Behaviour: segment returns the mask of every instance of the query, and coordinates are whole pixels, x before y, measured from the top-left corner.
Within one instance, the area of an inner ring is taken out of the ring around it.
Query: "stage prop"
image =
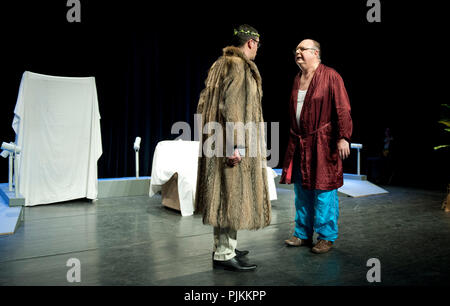
[[[9,235],[14,234],[16,230],[24,220],[24,213],[23,209],[24,199],[22,198],[15,198],[15,192],[9,191],[8,184],[0,184],[0,235]]]
[[[133,147],[133,148],[135,151],[135,165],[136,175],[136,179],[139,179],[139,154],[141,139],[140,137],[136,137]]]
[[[17,156],[21,153],[21,148],[13,143],[2,143],[1,148],[3,150],[0,155],[1,156],[9,159],[9,167],[8,184],[0,184],[0,235],[9,235],[14,234],[16,230],[23,221],[23,207],[25,200],[18,192],[18,170],[18,163]]]
[[[158,143],[155,149],[153,160],[149,196],[153,196],[161,191],[162,204],[167,207],[181,211],[182,216],[191,216],[194,212],[194,205],[197,177],[197,171],[199,148],[199,141],[187,141],[177,140],[175,141],[162,141]],[[273,200],[277,199],[276,189],[274,179],[277,175],[271,168],[267,167],[267,174],[270,199]]]
[[[155,149],[153,158],[151,178],[149,194],[150,197],[161,191],[163,185],[169,182],[169,188],[164,188],[164,194],[161,192],[163,204],[169,202],[169,207],[180,210],[182,216],[188,216],[193,214],[194,210],[194,202],[196,182],[199,146],[199,142],[193,141],[185,141],[179,140],[177,141],[162,141],[158,143]],[[169,181],[176,172],[178,177],[176,178],[178,196],[166,191],[174,191],[173,185],[174,181]],[[178,199],[178,203],[170,203],[174,199]]]
[[[357,174],[348,174],[344,173],[344,185],[340,188],[338,190],[339,193],[352,197],[359,197],[380,194],[384,194],[389,192],[368,181],[366,175],[360,175],[360,150],[363,146],[361,144],[351,143],[351,149],[357,149]]]
[[[14,178],[14,189],[15,197],[17,198],[19,197],[18,186],[18,174],[17,176],[18,168],[18,157],[21,151],[20,147],[13,143],[7,143],[3,142],[1,146],[2,151],[0,155],[5,158],[9,158],[9,168],[8,191],[11,192],[13,191],[13,176]]]
[[[144,196],[148,196],[150,184],[150,176],[141,176],[138,178],[134,177],[112,178],[103,178],[98,180],[98,199],[114,197]]]
[[[4,201],[3,197],[0,197],[0,235],[9,235],[14,234],[16,230],[20,225],[23,221],[23,207],[11,207]]]
[[[102,153],[100,123],[96,86],[94,77],[81,78],[49,76],[26,71],[22,77],[12,125],[16,135],[16,144],[23,149],[18,158],[18,167],[19,193],[25,197],[25,206],[31,206],[66,201],[81,198],[96,199],[98,192],[97,169],[97,162]]]

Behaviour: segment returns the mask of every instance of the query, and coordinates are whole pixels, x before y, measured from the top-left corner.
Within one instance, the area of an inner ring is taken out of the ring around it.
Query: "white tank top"
[[[297,105],[296,114],[296,118],[298,125],[299,127],[300,125],[300,116],[303,105],[307,90],[298,90]]]

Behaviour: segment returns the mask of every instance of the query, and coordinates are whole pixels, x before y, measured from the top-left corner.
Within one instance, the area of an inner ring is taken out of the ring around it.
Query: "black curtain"
[[[233,26],[243,23],[251,24],[260,31],[262,46],[255,61],[263,79],[263,109],[266,122],[280,122],[278,167],[281,167],[288,135],[287,106],[293,79],[298,70],[291,52],[303,38],[312,38],[321,42],[323,63],[336,69],[344,79],[351,101],[354,124],[353,142],[363,143],[362,170],[367,166],[365,157],[376,154],[382,146],[385,128],[390,126],[397,143],[397,183],[413,186],[442,188],[449,180],[448,151],[434,152],[433,147],[446,139],[439,125],[441,99],[432,91],[426,89],[430,81],[440,82],[436,79],[420,78],[419,67],[424,53],[416,53],[425,42],[417,42],[417,35],[426,27],[430,38],[441,30],[441,19],[426,20],[422,18],[436,8],[396,5],[382,0],[382,23],[369,23],[366,18],[368,8],[365,1],[330,1],[254,4],[211,2],[163,2],[154,7],[142,1],[113,2],[81,0],[81,23],[68,23],[66,17],[68,9],[65,1],[33,1],[7,4],[4,9],[4,17],[1,21],[3,35],[2,104],[0,133],[1,141],[13,141],[14,135],[11,126],[21,75],[26,70],[38,73],[66,76],[95,76],[100,110],[103,154],[98,163],[99,178],[134,176],[134,157],[133,144],[136,136],[142,137],[140,156],[140,176],[150,176],[154,149],[159,141],[173,139],[180,135],[171,135],[171,127],[175,122],[182,121],[189,123],[192,129],[197,102],[210,66],[219,56],[231,37]],[[344,164],[345,172],[356,173],[355,153]],[[7,182],[7,160],[0,163],[0,180]]]

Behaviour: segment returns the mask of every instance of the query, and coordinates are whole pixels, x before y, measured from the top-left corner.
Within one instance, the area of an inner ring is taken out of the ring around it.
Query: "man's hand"
[[[350,147],[348,142],[343,138],[339,140],[337,146],[339,155],[342,160],[346,159],[350,154]]]
[[[238,149],[235,149],[235,150],[232,156],[231,157],[227,157],[227,162],[228,166],[233,167],[241,161],[241,157],[239,153]]]

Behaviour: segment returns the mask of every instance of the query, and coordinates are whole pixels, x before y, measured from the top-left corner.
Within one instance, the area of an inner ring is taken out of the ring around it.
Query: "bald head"
[[[309,48],[315,48],[318,52],[318,59],[321,60],[321,48],[320,43],[315,40],[311,39],[303,39],[298,46],[302,46],[303,47],[307,46]]]
[[[299,66],[301,70],[310,70],[311,68],[318,67],[321,61],[320,56],[320,45],[317,41],[310,39],[305,39],[300,42],[297,46],[294,53],[295,57],[295,63]]]

